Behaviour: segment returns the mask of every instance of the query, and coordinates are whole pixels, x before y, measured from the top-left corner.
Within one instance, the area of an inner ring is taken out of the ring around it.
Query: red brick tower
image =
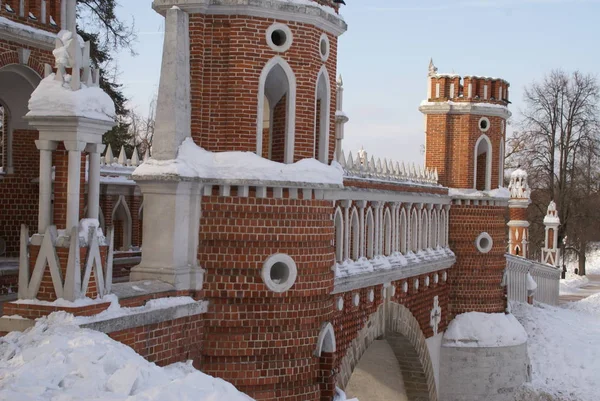
[[[454,197],[450,213],[449,241],[451,249],[456,253],[457,261],[450,274],[449,280],[452,285],[451,302],[452,315],[470,311],[477,311],[490,313],[505,311],[505,301],[501,284],[505,261],[506,244],[504,215],[506,210],[508,194],[506,190],[493,190],[503,186],[504,143],[506,120],[510,115],[507,107],[509,83],[501,79],[471,76],[460,77],[454,74],[439,74],[431,62],[428,79],[428,99],[421,104],[420,110],[426,117],[426,167],[438,170],[441,184],[451,188],[450,194]]]
[[[334,300],[330,294],[333,288],[334,234],[332,202],[324,199],[323,188],[299,183],[215,182],[203,187],[198,259],[205,272],[201,295],[210,304],[205,322],[205,340],[199,365],[204,372],[225,379],[257,400],[290,400],[303,401],[332,400],[334,392],[332,353],[323,352],[320,359],[315,354],[322,326],[333,318]],[[189,14],[191,97],[191,133],[196,144],[212,152],[249,151],[277,162],[291,163],[308,157],[328,164],[334,158],[337,39],[347,28],[332,0],[322,0],[307,4],[273,0],[207,2],[203,1],[155,0],[154,7],[161,14],[174,5]]]
[[[510,254],[527,258],[528,256],[528,240],[529,236],[528,229],[530,224],[527,218],[527,208],[531,202],[530,197],[530,191],[527,180],[527,173],[521,169],[517,169],[511,175],[509,189],[510,193],[509,208],[509,220],[508,224],[509,230],[509,244],[508,251]]]

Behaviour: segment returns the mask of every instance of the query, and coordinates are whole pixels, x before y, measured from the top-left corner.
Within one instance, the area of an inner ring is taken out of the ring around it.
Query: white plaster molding
[[[491,142],[488,136],[483,133],[479,138],[475,144],[474,149],[474,157],[473,162],[474,176],[473,189],[477,189],[477,162],[479,154],[478,151],[479,145],[483,142],[487,143],[486,160],[485,188],[485,190],[491,190],[492,161],[493,157],[492,146]]]
[[[319,43],[319,51],[322,61],[325,62],[328,60],[330,53],[330,42],[328,37],[327,34],[323,33],[320,38]],[[323,52],[323,47],[325,48],[325,52]]]
[[[321,9],[317,4],[295,4],[283,1],[271,0],[222,0],[217,3],[207,0],[154,0],[152,5],[155,10],[163,15],[172,7],[176,6],[190,13],[199,13],[213,15],[240,15],[311,24],[335,36],[339,36],[347,30],[347,23],[339,16]]]
[[[490,252],[493,246],[493,240],[491,236],[486,232],[481,232],[475,241],[475,245],[478,251],[485,254]]]
[[[57,36],[51,32],[47,32],[41,29],[35,28],[22,24],[15,24],[1,20],[0,18],[0,39],[23,45],[46,50],[54,50]]]
[[[265,31],[267,45],[273,50],[280,53],[283,53],[290,49],[293,43],[293,34],[290,28],[286,25],[282,23],[274,23]],[[283,44],[279,45],[275,44],[272,39],[272,35],[275,31],[279,31],[283,32],[285,36],[285,40]]]
[[[328,322],[323,324],[317,340],[317,347],[315,351],[315,356],[320,357],[322,352],[333,353],[336,351],[336,345],[335,332],[333,327],[331,323]]]
[[[512,114],[507,107],[499,107],[496,105],[482,103],[462,102],[429,102],[431,103],[422,104],[418,109],[424,114],[467,114],[487,116],[494,116],[501,117],[507,120]]]
[[[315,131],[315,138],[319,136],[319,149],[315,149],[317,159],[325,164],[329,164],[328,156],[329,152],[330,122],[331,89],[329,75],[326,67],[324,64],[317,75],[315,90],[315,112],[317,105],[317,101],[321,98],[320,121],[319,125],[320,129],[320,133]],[[316,113],[315,114],[315,121],[316,119]],[[322,84],[324,88],[321,87]],[[321,93],[323,91],[326,93]]]
[[[439,304],[439,296],[435,295],[434,298],[433,303],[433,307],[430,313],[430,327],[432,327],[434,335],[438,335],[439,324],[441,323],[441,319],[442,309]]]
[[[287,254],[278,253],[270,256],[264,263],[261,272],[261,276],[264,282],[270,290],[279,293],[287,292],[295,283],[297,278],[297,267],[295,261]],[[273,278],[272,276],[275,266],[278,270],[275,272],[282,275],[282,278]]]

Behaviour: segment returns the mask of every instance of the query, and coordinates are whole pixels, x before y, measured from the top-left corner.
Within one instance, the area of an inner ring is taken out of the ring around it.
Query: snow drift
[[[147,361],[128,347],[113,340],[103,333],[79,328],[73,321],[73,316],[63,312],[57,312],[46,318],[39,319],[35,326],[23,333],[13,332],[0,339],[0,401],[40,401],[44,400],[63,401],[220,401],[253,401],[250,397],[238,391],[228,382],[206,375],[192,367],[190,363],[178,363],[162,368]]]

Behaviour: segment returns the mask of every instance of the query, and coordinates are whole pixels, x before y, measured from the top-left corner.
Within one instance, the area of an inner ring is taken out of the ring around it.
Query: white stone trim
[[[355,293],[352,298],[353,300],[353,304],[356,308],[357,307],[360,305],[360,295],[359,293]]]
[[[297,277],[297,267],[295,261],[287,254],[278,253],[272,255],[264,262],[261,274],[262,279],[269,289],[275,292],[280,293],[286,292],[288,290],[295,284]],[[281,283],[274,282],[271,278],[271,270],[276,263],[282,263],[287,269],[287,279]]]
[[[262,147],[264,104],[266,82],[270,72],[275,66],[279,65],[285,73],[288,81],[287,102],[286,119],[287,117],[285,144],[285,148],[284,163],[293,163],[294,157],[295,128],[296,112],[296,89],[297,87],[295,75],[289,64],[280,56],[276,56],[267,62],[261,73],[259,80],[258,101],[257,124],[257,144],[256,151],[257,155],[264,157],[262,154]]]
[[[336,304],[338,311],[342,311],[344,308],[344,301],[343,296],[339,296],[337,301]]]
[[[335,332],[333,327],[331,323],[327,322],[328,323],[324,323],[319,334],[316,347],[315,356],[320,357],[322,352],[333,353],[336,351],[336,345]]]
[[[418,109],[424,114],[466,114],[488,116],[496,116],[508,119],[512,114],[507,107],[500,107],[495,104],[464,102],[431,102],[433,103],[423,104]]]
[[[493,240],[491,236],[486,232],[482,232],[477,238],[475,241],[475,245],[478,251],[485,254],[490,252],[493,246]]]
[[[491,189],[492,161],[493,157],[492,150],[492,145],[488,135],[482,134],[477,141],[474,148],[474,158],[473,163],[474,167],[474,176],[473,189],[477,189],[477,166],[478,152],[478,148],[481,142],[484,141],[487,143],[486,167],[485,184],[485,190],[490,191]]]
[[[340,207],[337,207],[334,214],[335,242],[335,257],[337,262],[343,262],[344,238],[344,220],[342,212]]]
[[[131,245],[132,229],[132,219],[130,211],[124,196],[120,195],[117,202],[113,208],[111,215],[111,222],[114,226],[115,216],[120,205],[123,209],[125,213],[125,217],[123,229],[123,248],[128,250]]]
[[[327,61],[330,55],[330,42],[328,37],[327,34],[323,33],[320,38],[319,43],[319,53],[323,62]],[[324,55],[322,52],[322,44],[325,43],[326,49],[326,51]]]
[[[491,127],[491,123],[488,117],[481,117],[478,122],[478,127],[480,131],[485,132],[489,131],[490,127]],[[481,124],[482,122],[486,122],[486,128],[481,128]]]
[[[503,136],[500,141],[499,154],[499,165],[498,184],[498,188],[500,188],[504,187],[504,173],[505,151],[505,142]]]
[[[329,165],[329,148],[330,126],[331,87],[329,75],[326,67],[324,64],[318,73],[315,88],[315,144],[317,136],[319,137],[319,149],[315,149],[315,155],[318,160]],[[325,99],[321,99],[320,122],[320,132],[316,132],[316,112],[317,102],[319,99],[320,85],[321,81],[325,86]]]
[[[293,43],[293,34],[291,30],[287,25],[280,23],[274,23],[265,31],[267,45],[273,50],[280,53],[286,52],[290,48]],[[282,31],[285,35],[286,39],[283,45],[277,45],[273,42],[272,37],[273,32],[278,30]]]
[[[382,232],[383,237],[382,246],[382,254],[386,256],[390,256],[392,252],[392,222],[391,213],[389,208],[385,208],[383,219]]]
[[[15,43],[45,50],[52,50],[55,48],[56,34],[49,32],[23,24],[15,24],[8,22],[9,23],[0,20],[0,39],[2,39]]]
[[[152,5],[155,10],[163,15],[174,5],[189,13],[199,13],[211,15],[240,15],[310,24],[335,36],[339,36],[347,30],[347,25],[341,17],[333,13],[323,10],[316,4],[294,4],[286,1],[268,0],[220,0],[217,5],[214,1],[206,0],[155,0]]]
[[[353,260],[359,259],[360,255],[360,223],[358,213],[356,208],[354,206],[350,215],[349,233],[350,233],[348,241],[349,254],[349,258]]]
[[[365,220],[366,221],[365,228],[365,244],[366,248],[365,253],[368,259],[372,259],[375,255],[374,239],[375,235],[375,227],[374,220],[373,211],[371,207],[367,209]]]

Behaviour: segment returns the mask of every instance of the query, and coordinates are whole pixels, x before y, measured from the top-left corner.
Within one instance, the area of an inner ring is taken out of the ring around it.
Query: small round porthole
[[[482,117],[479,121],[479,129],[483,132],[485,132],[489,130],[491,124],[489,119],[485,117]]]
[[[487,253],[491,250],[493,245],[493,241],[490,235],[486,232],[482,232],[477,238],[475,242],[475,244],[480,253]]]
[[[322,61],[326,62],[328,58],[330,53],[330,45],[329,40],[326,34],[322,34],[320,40],[319,48],[320,54]]]
[[[266,33],[266,37],[267,43],[270,48],[278,52],[284,52],[288,50],[291,46],[293,40],[292,33],[288,26],[280,23],[275,23],[268,28]]]
[[[287,291],[294,285],[297,277],[297,268],[293,259],[289,256],[285,254],[274,254],[265,261],[261,274],[263,280],[269,289],[275,292],[280,293]]]

